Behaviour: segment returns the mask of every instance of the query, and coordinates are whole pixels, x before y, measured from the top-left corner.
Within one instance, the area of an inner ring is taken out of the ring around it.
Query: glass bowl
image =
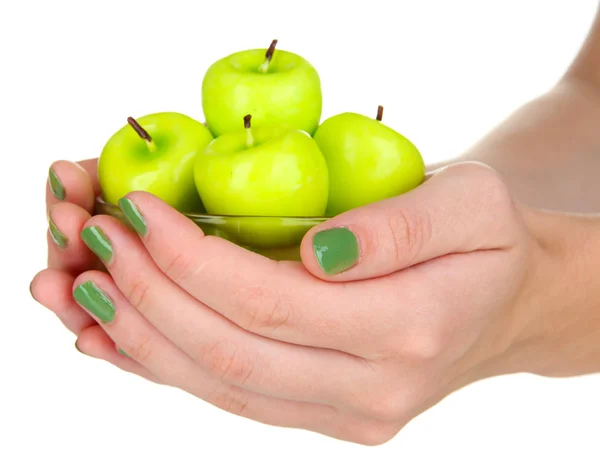
[[[203,230],[204,234],[221,237],[247,249],[275,260],[300,260],[300,243],[305,234],[313,227],[330,218],[324,217],[286,217],[264,216],[239,216],[213,215],[202,213],[182,213]],[[129,226],[128,222],[117,205],[109,204],[98,198],[96,202],[96,213],[109,215],[116,218]]]

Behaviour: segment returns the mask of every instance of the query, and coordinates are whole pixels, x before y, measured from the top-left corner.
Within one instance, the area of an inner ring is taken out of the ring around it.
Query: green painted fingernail
[[[118,348],[118,353],[124,356],[129,357],[129,356],[125,351],[120,348]]]
[[[49,180],[50,188],[55,197],[60,200],[65,200],[66,192],[64,187],[51,167],[49,170]]]
[[[359,247],[357,238],[350,230],[341,227],[326,230],[316,233],[313,238],[313,248],[316,258],[323,270],[328,275],[332,275],[340,273],[354,266],[358,260],[359,256]]]
[[[53,241],[59,248],[64,249],[66,248],[68,242],[68,238],[57,228],[49,213],[48,218],[49,231]]]
[[[83,229],[81,233],[81,237],[83,241],[103,262],[108,263],[112,258],[113,253],[112,244],[100,228],[96,226],[91,226]]]
[[[88,356],[87,354],[80,349],[78,345],[78,341],[76,341],[74,345],[77,351],[82,354]]]
[[[115,317],[115,308],[112,302],[106,294],[92,281],[86,281],[80,285],[74,290],[73,295],[74,299],[83,307],[97,317],[101,322],[106,323],[111,322]]]
[[[137,206],[132,201],[127,198],[122,198],[117,202],[127,220],[136,232],[142,236],[145,236],[147,232],[147,227],[146,223]]]

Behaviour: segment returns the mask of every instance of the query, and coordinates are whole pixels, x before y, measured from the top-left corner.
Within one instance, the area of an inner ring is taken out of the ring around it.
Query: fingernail
[[[316,258],[324,272],[328,275],[332,275],[340,273],[354,266],[358,260],[359,256],[359,247],[357,238],[350,230],[341,227],[326,230],[316,233],[313,238],[313,248]]]
[[[125,351],[120,348],[117,349],[118,353],[124,356],[129,357],[129,356]]]
[[[90,355],[88,355],[80,349],[78,345],[78,341],[76,341],[74,345],[77,351],[82,354],[88,356]]]
[[[126,219],[137,233],[142,236],[145,236],[147,232],[147,227],[146,223],[137,206],[130,199],[126,198],[122,198],[117,202],[124,215]]]
[[[66,192],[64,187],[51,167],[49,170],[49,180],[50,188],[55,197],[60,200],[65,200]]]
[[[83,229],[81,233],[81,237],[83,241],[103,262],[108,263],[112,258],[113,253],[112,244],[100,228],[96,226],[91,226]]]
[[[49,231],[53,241],[59,248],[64,249],[66,248],[68,242],[68,238],[59,230],[52,219],[49,213],[48,218]]]
[[[86,281],[80,285],[74,290],[73,295],[78,304],[79,304],[99,319],[103,323],[111,322],[115,316],[115,308],[110,298],[92,281]]]
[[[35,298],[32,288],[34,279],[30,283],[29,287],[29,291],[32,298],[37,301]]]

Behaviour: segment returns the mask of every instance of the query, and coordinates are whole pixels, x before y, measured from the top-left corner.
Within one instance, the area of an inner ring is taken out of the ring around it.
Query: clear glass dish
[[[218,236],[250,250],[275,260],[300,260],[300,244],[303,237],[311,228],[327,220],[327,217],[285,217],[263,216],[224,216],[199,213],[184,213],[184,215],[193,221],[208,235]],[[98,198],[96,202],[96,213],[110,215],[129,225],[118,206],[107,203]]]

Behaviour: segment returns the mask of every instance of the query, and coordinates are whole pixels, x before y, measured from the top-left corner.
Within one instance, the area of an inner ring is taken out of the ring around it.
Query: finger
[[[91,216],[86,210],[72,203],[62,202],[53,206],[48,213],[48,266],[56,269],[78,274],[88,269],[94,268],[97,262],[97,258],[81,240],[80,233],[86,222]]]
[[[356,415],[340,413],[334,409],[322,406],[308,407],[312,404],[280,401],[258,395],[251,395],[247,398],[237,396],[231,397],[225,391],[215,400],[221,409],[265,423],[282,427],[291,427],[309,430],[332,437],[347,441],[369,445],[378,445],[387,441],[395,435],[400,427],[394,423],[377,421]],[[101,326],[95,324],[82,331],[76,343],[76,348],[83,354],[106,361],[125,371],[132,373],[158,384],[164,384],[161,380],[144,367],[120,353],[116,352],[114,343]],[[283,422],[290,409],[298,409],[293,422]],[[251,399],[253,410],[263,407],[267,412],[255,417],[252,409],[248,410]],[[283,403],[284,408],[279,409]]]
[[[160,333],[134,309],[108,275],[100,272],[86,272],[75,280],[73,293],[76,300],[92,315],[96,317],[102,327],[115,344],[120,346],[128,355],[165,383],[182,389],[226,411],[268,424],[319,431],[337,430],[340,426],[332,423],[338,416],[337,412],[330,406],[272,398],[226,384],[212,377],[199,368],[191,359]]]
[[[151,194],[142,192],[134,192],[129,195],[125,214],[129,214],[131,225],[138,228],[144,245],[158,267],[178,285],[198,300],[245,330],[268,338],[299,345],[327,348],[352,352],[347,348],[357,344],[355,340],[364,330],[364,326],[352,321],[351,317],[357,309],[353,291],[342,285],[329,283],[316,279],[298,262],[276,262],[249,251],[218,237],[205,236],[193,222]]]
[[[38,273],[31,282],[30,288],[33,298],[38,302],[56,314],[62,323],[72,332],[77,336],[80,335],[82,331],[91,326],[96,325],[96,321],[85,312],[74,300],[72,294],[72,286],[75,278],[71,275],[65,272],[54,269],[47,269]]]
[[[81,331],[75,345],[78,351],[88,356],[103,360],[116,366],[122,370],[128,372],[135,374],[148,380],[155,383],[162,384],[159,378],[144,367],[119,351],[112,340],[101,327],[94,320],[94,324],[86,328]],[[91,318],[86,312],[86,317]]]
[[[164,383],[160,379],[138,363],[117,352],[113,341],[91,316],[75,303],[72,296],[73,277],[63,272],[48,269],[35,276],[32,285],[32,291],[36,299],[50,309],[60,313],[59,317],[72,332],[79,336],[75,346],[84,354],[107,361],[126,371],[133,373],[157,383]],[[268,407],[271,412],[263,416],[263,422],[283,426],[294,426],[298,428],[304,428],[342,439],[370,443],[381,434],[382,427],[377,424],[367,426],[354,419],[355,424],[348,423],[331,408],[321,408],[312,415],[310,409],[303,407],[298,413],[296,422],[286,424],[273,420],[280,413],[278,401],[268,401],[256,395],[260,399],[252,404],[255,408]],[[241,406],[244,397],[229,398],[223,390],[221,395],[214,400],[223,408],[230,411],[241,410],[241,415],[248,415],[251,411],[245,412]]]
[[[91,159],[77,163],[62,161],[55,162],[50,168],[46,194],[46,201],[49,227],[48,236],[48,267],[62,269],[75,274],[98,266],[97,260],[81,242],[78,236],[83,224],[94,211],[95,196],[99,191],[97,180],[97,159]]]
[[[53,205],[61,201],[65,201],[79,206],[89,213],[93,213],[95,205],[95,198],[97,187],[97,179],[95,170],[93,170],[93,161],[85,161],[85,165],[87,169],[80,165],[72,162],[62,160],[53,163],[50,168],[46,188],[46,204],[48,212]]]
[[[379,277],[445,255],[483,250],[503,249],[512,245],[515,231],[506,228],[513,208],[508,190],[495,171],[479,163],[463,163],[444,168],[434,174],[423,184],[410,192],[400,196],[348,211],[310,230],[302,241],[301,254],[304,265],[313,275],[328,281],[348,281]]]
[[[88,159],[76,162],[76,164],[82,167],[88,174],[90,178],[95,195],[99,196],[101,192],[97,174],[98,174],[98,158],[94,158],[92,159]]]
[[[96,216],[88,222],[82,236],[93,247],[110,248],[110,255],[103,258],[115,283],[135,309],[168,339],[184,351],[209,374],[226,382],[256,392],[286,399],[331,404],[354,402],[355,382],[363,384],[370,382],[374,372],[363,361],[349,355],[330,350],[312,348],[278,342],[246,332],[200,302],[177,285],[159,270],[138,238],[115,219],[105,216]],[[183,253],[193,253],[194,247],[180,246]]]
[[[147,368],[154,374],[170,384],[178,384],[187,371],[194,366],[189,358],[148,323],[124,298],[108,275],[100,272],[88,271],[77,277],[73,284],[73,296],[76,302],[87,312],[92,315],[103,328],[113,341],[131,357]],[[164,356],[166,365],[171,364],[171,369],[160,361],[160,355]],[[120,314],[116,323],[117,308]]]

